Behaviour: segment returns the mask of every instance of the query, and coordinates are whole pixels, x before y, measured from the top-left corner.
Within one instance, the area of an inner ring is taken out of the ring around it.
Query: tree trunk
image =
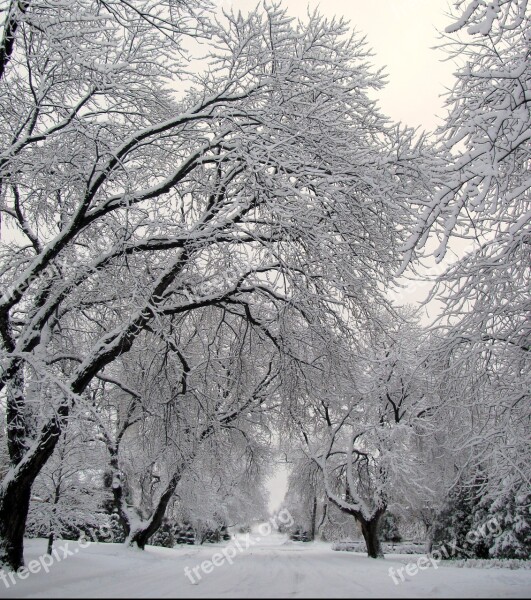
[[[54,534],[52,531],[49,535],[48,539],[47,554],[50,555],[52,554],[54,538]]]
[[[314,541],[316,536],[316,530],[317,522],[316,524],[317,514],[317,497],[318,496],[314,495],[313,502],[312,511],[311,524],[310,537],[311,541]]]
[[[23,459],[9,470],[0,485],[0,564],[7,568],[15,570],[24,565],[23,554],[23,539],[31,495],[31,488],[40,471],[55,449],[61,430],[59,419],[69,412],[67,405],[63,405],[43,428],[39,436],[40,441],[32,445],[31,449],[26,452]]]
[[[380,507],[374,510],[370,519],[366,519],[362,513],[358,510],[345,507],[344,504],[338,502],[332,495],[328,495],[329,500],[335,505],[344,513],[353,516],[360,525],[366,545],[368,556],[372,558],[382,558],[384,557],[380,542],[378,528],[380,519],[385,512],[386,507]],[[347,490],[347,495],[350,495]]]
[[[132,531],[126,542],[129,546],[136,546],[140,549],[144,550],[149,538],[157,532],[161,525],[168,505],[181,478],[182,471],[180,470],[173,475],[161,496],[157,505],[150,519],[140,527]]]
[[[119,468],[118,457],[118,451],[117,446],[108,445],[108,449],[111,456],[110,462],[111,470],[111,488],[113,496],[113,502],[115,511],[118,516],[119,521],[124,533],[126,540],[127,540],[131,532],[130,521],[130,517],[125,499],[126,493],[125,494],[123,474]]]
[[[319,523],[317,526],[317,535],[321,536],[321,529],[325,521],[327,516],[328,504],[325,502],[323,505],[323,509],[321,518]]]
[[[379,538],[378,527],[381,515],[382,514],[376,513],[376,515],[369,521],[362,519],[360,521],[362,532],[366,545],[368,556],[372,558],[382,558],[384,557]]]
[[[0,495],[0,565],[14,571],[24,566],[23,549],[23,541],[31,494],[32,479],[26,478],[23,482],[11,480]]]

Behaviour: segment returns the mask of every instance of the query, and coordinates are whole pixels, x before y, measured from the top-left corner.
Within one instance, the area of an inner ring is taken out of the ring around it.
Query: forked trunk
[[[128,545],[144,550],[149,538],[157,532],[161,524],[163,519],[164,513],[160,519],[152,518],[144,528],[140,528],[135,530],[131,535],[127,541]]]
[[[149,539],[152,536],[158,531],[163,521],[167,507],[181,478],[182,472],[180,469],[172,477],[168,483],[165,490],[162,494],[158,503],[150,519],[141,526],[130,533],[125,543],[130,546],[135,546],[143,550]]]

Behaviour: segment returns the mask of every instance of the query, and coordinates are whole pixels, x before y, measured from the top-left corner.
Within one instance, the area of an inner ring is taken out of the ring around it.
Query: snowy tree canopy
[[[11,235],[2,248],[2,297],[0,301],[3,373],[1,383],[7,397],[8,445],[13,466],[5,494],[23,478],[28,487],[53,449],[72,404],[81,402],[98,379],[127,390],[128,386],[102,371],[131,348],[141,333],[152,326],[167,327],[174,317],[215,306],[262,332],[285,354],[282,324],[292,310],[311,321],[341,322],[343,306],[355,315],[367,315],[368,300],[378,297],[399,256],[395,222],[408,220],[404,201],[421,188],[414,179],[418,149],[411,131],[397,129],[378,112],[367,91],[382,86],[380,75],[371,69],[365,44],[349,32],[345,23],[313,16],[308,24],[297,23],[276,6],[242,15],[228,14],[207,29],[197,12],[199,5],[149,4],[141,15],[126,4],[85,1],[67,8],[57,3],[29,3],[23,11],[13,5],[5,31],[3,111],[2,224]],[[214,48],[207,69],[199,75],[184,75],[178,51],[185,36],[209,34]],[[169,73],[178,73],[191,87],[178,98],[169,85]],[[69,45],[70,35],[77,39],[75,51]],[[54,401],[41,403],[44,392]]]
[[[526,554],[529,449],[530,323],[530,26],[526,0],[459,0],[442,40],[449,57],[458,63],[444,123],[430,136],[392,121],[379,110],[377,97],[386,80],[364,39],[343,20],[308,11],[306,20],[293,19],[280,3],[265,3],[245,12],[219,9],[207,0],[7,0],[0,9],[0,413],[0,563],[13,571],[24,565],[23,539],[28,530],[45,531],[51,543],[66,530],[82,531],[100,518],[118,528],[127,543],[142,549],[161,529],[193,528],[204,541],[212,530],[264,513],[263,487],[277,440],[299,470],[291,476],[291,502],[301,498],[297,517],[315,538],[326,519],[351,517],[360,525],[370,557],[380,557],[379,523],[385,516],[420,522],[432,537],[467,507],[461,525],[502,512],[499,498],[507,498],[503,541],[489,540],[495,556]],[[413,309],[394,306],[388,294],[406,268],[417,269],[427,258],[439,263],[457,254],[437,277],[431,294],[444,308],[435,323],[421,327]]]

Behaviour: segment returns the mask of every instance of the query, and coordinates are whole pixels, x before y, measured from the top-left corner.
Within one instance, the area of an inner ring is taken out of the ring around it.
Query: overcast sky
[[[305,18],[308,9],[318,8],[325,17],[343,16],[350,21],[353,28],[360,33],[367,36],[367,42],[375,54],[373,61],[376,67],[385,67],[388,75],[388,86],[378,94],[383,112],[394,119],[430,130],[436,127],[444,113],[442,95],[452,81],[453,64],[440,60],[445,57],[443,51],[431,49],[440,43],[437,32],[450,23],[447,15],[449,8],[448,0],[324,0],[320,2],[313,0],[282,0],[281,5],[287,8],[289,15]],[[256,6],[258,0],[221,0],[220,5],[226,8],[233,7],[244,11]]]
[[[443,93],[452,85],[453,64],[442,60],[445,56],[442,50],[433,49],[440,43],[438,35],[449,23],[449,0],[326,0],[321,2],[302,0],[282,0],[282,6],[286,7],[289,14],[305,18],[309,5],[310,9],[317,7],[324,16],[345,16],[359,33],[366,35],[368,44],[375,53],[373,60],[376,67],[385,67],[388,77],[388,85],[378,95],[382,111],[392,119],[433,131],[445,114]],[[277,509],[285,493],[287,471],[279,467],[269,484],[271,495],[269,508],[273,511]],[[426,296],[430,284],[415,284],[403,292],[401,300],[413,303]],[[221,5],[226,8],[233,7],[245,10],[256,6],[256,0],[221,0]]]

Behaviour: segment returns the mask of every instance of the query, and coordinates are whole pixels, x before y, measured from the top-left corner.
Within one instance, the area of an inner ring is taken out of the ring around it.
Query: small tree
[[[475,530],[476,524],[480,521],[478,513],[485,512],[480,510],[480,500],[478,496],[479,486],[474,488],[459,481],[451,491],[445,506],[436,517],[431,529],[431,548],[438,550],[445,546],[445,551],[441,552],[443,558],[473,557],[482,558],[488,558],[488,545],[485,535],[476,535],[472,538],[468,535]]]
[[[398,524],[398,520],[396,516],[390,512],[386,512],[380,522],[380,527],[379,534],[382,540],[388,542],[398,542],[402,541],[402,537],[399,531]]]
[[[489,548],[488,553],[490,557],[499,558],[530,560],[531,556],[531,493],[524,489],[519,490],[508,487],[485,511],[485,520],[493,519],[497,527],[492,527],[493,531],[489,531],[486,542]]]
[[[105,492],[103,477],[105,462],[101,443],[91,438],[89,423],[73,422],[64,430],[52,456],[41,472],[34,485],[28,518],[28,532],[48,538],[48,554],[51,554],[54,539],[64,537],[68,539],[79,537],[82,533],[93,540],[95,532],[103,528],[102,511],[103,506],[108,497]],[[105,537],[109,537],[107,530]]]

